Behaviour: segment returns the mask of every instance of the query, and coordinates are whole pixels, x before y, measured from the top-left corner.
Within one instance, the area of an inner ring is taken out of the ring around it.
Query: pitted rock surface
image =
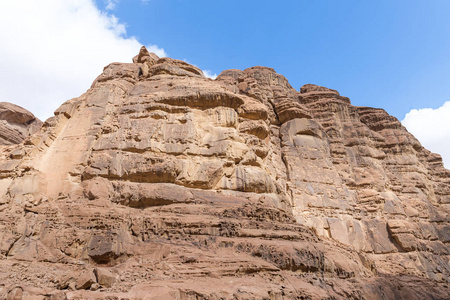
[[[449,294],[449,240],[450,171],[444,168],[440,156],[429,152],[394,118],[381,109],[351,106],[349,99],[328,88],[308,84],[295,91],[283,76],[266,67],[224,71],[214,80],[206,78],[199,68],[178,60],[159,57],[143,48],[131,63],[115,63],[108,65],[86,93],[63,104],[39,131],[9,151],[21,151],[21,156],[3,155],[0,162],[0,270],[0,298],[24,299],[194,299],[446,299]]]

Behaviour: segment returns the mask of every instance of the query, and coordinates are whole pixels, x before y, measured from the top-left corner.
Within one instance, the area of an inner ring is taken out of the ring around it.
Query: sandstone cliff
[[[42,122],[38,119],[31,113],[23,108],[13,104],[5,102],[0,102],[0,145],[12,145],[21,143],[24,139],[38,131],[42,124]]]
[[[4,153],[14,151],[22,155],[3,155],[0,164],[0,270],[0,298],[19,299],[30,297],[45,299],[341,299],[447,299],[450,292],[449,239],[450,171],[443,168],[441,158],[425,149],[396,119],[380,109],[353,106],[337,91],[314,85],[306,85],[296,92],[283,76],[266,67],[224,71],[214,80],[206,78],[199,69],[182,61],[158,57],[143,48],[131,63],[115,63],[108,65],[86,93],[63,104],[38,132],[13,149],[3,149]]]

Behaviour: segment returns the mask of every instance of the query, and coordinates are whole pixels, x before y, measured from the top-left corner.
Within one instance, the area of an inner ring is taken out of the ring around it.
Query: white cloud
[[[209,70],[202,70],[202,71],[206,77],[213,79],[216,79],[217,78],[217,74],[212,72]]]
[[[167,57],[167,54],[163,48],[159,48],[158,46],[154,45],[147,45],[146,47],[149,52],[151,52],[155,53],[158,57],[162,58],[163,57]]]
[[[108,10],[114,10],[119,2],[119,0],[104,0],[106,6],[105,9]],[[141,0],[141,2],[145,4],[151,1],[152,0]]]
[[[106,9],[109,10],[114,10],[116,7],[119,1],[120,0],[106,0]]]
[[[15,1],[0,1],[0,101],[12,102],[29,110],[43,120],[53,115],[53,111],[68,99],[79,96],[89,88],[92,82],[102,71],[103,67],[114,61],[125,62],[131,62],[132,57],[138,53],[141,45],[135,37],[127,37],[125,26],[116,17],[103,13],[97,8],[92,0],[13,0]],[[147,45],[148,49],[160,56],[166,56],[164,50],[153,45]],[[117,2],[113,0],[109,3]]]
[[[421,109],[414,109],[409,112],[402,121],[402,123],[422,144],[426,148],[433,152],[440,154],[442,156],[446,168],[450,169],[450,101],[447,101],[440,107],[436,109],[427,108]]]

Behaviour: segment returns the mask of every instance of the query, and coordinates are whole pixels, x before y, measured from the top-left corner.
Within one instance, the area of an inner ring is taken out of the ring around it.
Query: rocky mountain
[[[38,132],[14,146],[2,146],[0,164],[0,270],[0,299],[172,299],[448,299],[450,278],[449,245],[450,171],[444,168],[440,156],[429,152],[394,118],[381,109],[354,106],[335,90],[309,84],[295,90],[282,75],[267,67],[223,71],[215,80],[207,79],[199,68],[178,60],[159,57],[143,48],[131,63],[113,63],[108,65],[86,93],[63,104]]]

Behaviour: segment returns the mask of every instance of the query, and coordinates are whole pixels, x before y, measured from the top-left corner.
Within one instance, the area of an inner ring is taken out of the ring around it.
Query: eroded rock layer
[[[206,79],[200,69],[181,61],[158,57],[143,48],[131,63],[115,63],[108,65],[86,93],[63,104],[38,132],[16,147],[23,155],[3,157],[0,164],[0,269],[0,298],[20,299],[28,297],[47,299],[338,299],[447,299],[449,292],[449,235],[450,171],[443,168],[441,157],[425,149],[396,119],[380,109],[351,106],[348,98],[340,96],[337,91],[313,85],[306,85],[296,92],[282,75],[267,67],[223,71],[216,80]]]
[[[5,102],[0,102],[0,145],[13,145],[18,144],[25,140],[29,136],[37,132],[42,124],[40,120],[35,117],[32,113],[28,111],[23,108],[13,104]]]

